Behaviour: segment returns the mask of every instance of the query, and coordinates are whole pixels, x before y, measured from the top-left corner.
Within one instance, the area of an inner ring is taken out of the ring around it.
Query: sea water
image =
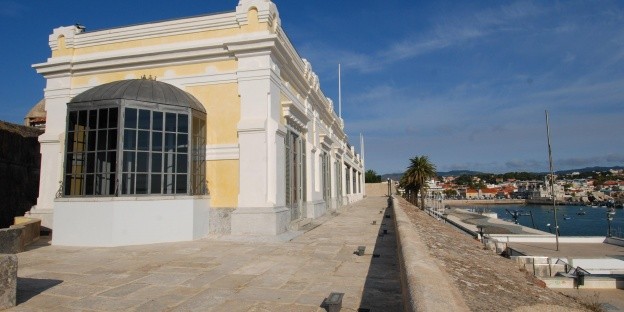
[[[557,205],[557,218],[561,236],[606,236],[608,231],[607,212],[609,208],[603,207],[575,206]],[[493,212],[497,213],[499,219],[501,219],[513,222],[513,218],[510,212],[521,211],[521,216],[518,217],[518,223],[524,226],[533,227],[546,232],[554,233],[555,224],[552,205],[485,205],[479,206],[461,207],[464,208],[473,208],[477,211]],[[615,209],[615,214],[611,223],[611,232],[613,236],[624,237],[624,209]],[[585,215],[578,215],[580,211],[585,212]],[[529,213],[533,214],[533,222],[530,215]]]

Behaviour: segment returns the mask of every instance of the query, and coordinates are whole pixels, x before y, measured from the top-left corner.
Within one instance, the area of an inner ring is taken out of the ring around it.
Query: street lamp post
[[[389,178],[387,178],[388,188],[388,197],[392,196],[391,195],[391,179]]]

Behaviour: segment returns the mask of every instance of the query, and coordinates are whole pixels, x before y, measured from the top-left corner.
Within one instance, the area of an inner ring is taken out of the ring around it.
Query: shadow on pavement
[[[403,304],[400,277],[400,270],[398,256],[396,235],[394,219],[394,210],[390,207],[380,208],[382,212],[377,222],[379,233],[373,251],[366,250],[364,257],[370,257],[370,267],[366,278],[359,311],[403,311]]]
[[[28,278],[18,277],[17,282],[17,296],[16,300],[18,305],[27,301],[46,290],[51,288],[62,283],[62,280],[48,279],[42,279]]]

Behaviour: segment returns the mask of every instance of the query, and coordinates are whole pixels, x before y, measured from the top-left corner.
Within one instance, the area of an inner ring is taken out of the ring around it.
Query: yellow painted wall
[[[224,144],[238,144],[238,135],[237,126],[240,119],[240,98],[238,94],[238,86],[235,82],[226,84],[195,86],[186,88],[186,91],[192,94],[203,104],[206,109],[207,117],[207,144],[211,145]],[[208,175],[208,185],[211,196],[211,207],[236,207],[238,198],[239,188],[239,160],[220,160],[218,161],[208,161],[207,169]]]
[[[72,55],[73,49],[70,49],[66,48],[66,41],[65,37],[61,35],[61,36],[58,37],[57,42],[57,49],[52,51],[52,57],[56,57]]]
[[[238,85],[234,83],[210,85],[186,87],[186,91],[193,95],[206,107],[208,131],[207,138],[207,144],[234,144],[238,143],[238,137],[237,126],[240,119],[240,98],[238,94]]]
[[[238,202],[239,184],[239,160],[218,160],[214,161],[208,161],[207,166],[208,186],[211,197],[211,207],[218,208],[232,208],[237,207]]]
[[[128,76],[137,79],[144,75],[147,76],[157,77],[157,81],[169,76],[173,77],[190,76],[205,74],[207,71],[216,72],[229,72],[237,70],[237,61],[233,60],[224,60],[226,61],[206,62],[191,64],[168,66],[159,66],[151,68],[118,71],[114,72],[72,76],[71,80],[72,88],[77,88],[89,86],[92,79],[96,79],[97,85],[115,81],[127,79]]]

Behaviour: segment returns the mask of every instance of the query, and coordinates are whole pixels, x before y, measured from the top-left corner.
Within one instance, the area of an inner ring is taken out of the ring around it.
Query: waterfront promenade
[[[40,245],[19,254],[18,287],[18,304],[12,311],[170,311],[325,311],[320,305],[331,292],[344,292],[343,311],[356,311],[361,308],[377,311],[403,311],[395,232],[392,220],[384,217],[387,203],[386,197],[369,197],[364,200],[342,209],[338,215],[289,242],[241,242],[210,239],[188,242],[107,248],[83,248]],[[365,254],[359,257],[353,253],[361,245],[366,246]],[[388,230],[386,235],[378,236],[382,228]]]

